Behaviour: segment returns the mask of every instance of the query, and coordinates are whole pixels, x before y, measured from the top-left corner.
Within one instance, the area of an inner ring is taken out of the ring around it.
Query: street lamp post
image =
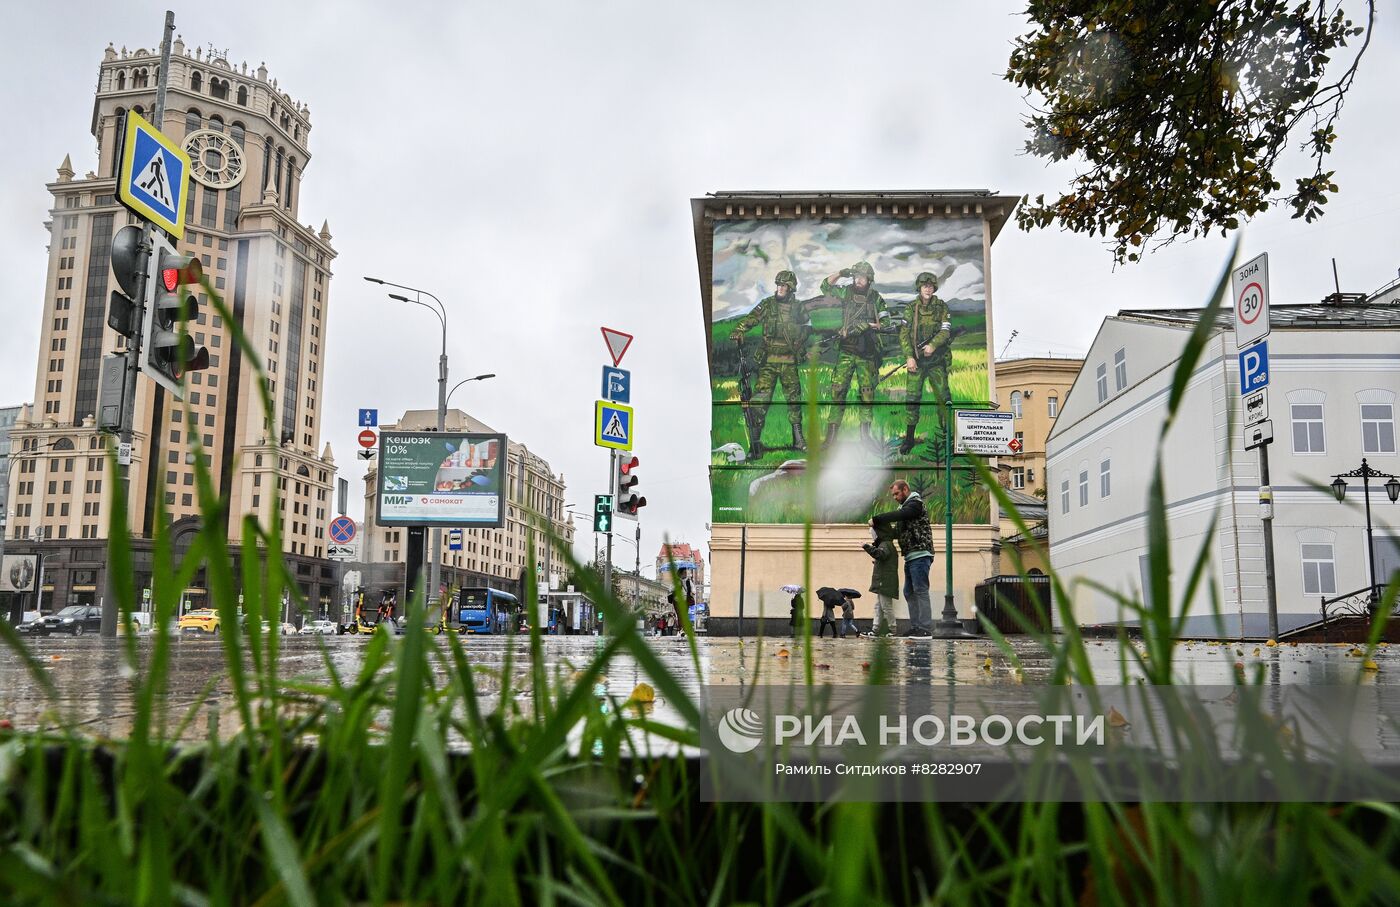
[[[1370,482],[1372,478],[1389,480],[1383,486],[1390,501],[1394,504],[1400,497],[1400,477],[1390,474],[1381,472],[1370,467],[1367,461],[1364,457],[1358,469],[1335,475],[1331,487],[1335,496],[1339,502],[1344,500],[1347,487],[1346,478],[1359,477],[1363,479],[1363,496],[1366,519],[1367,549],[1370,606],[1373,612],[1379,605],[1380,594],[1376,584],[1375,567],[1375,554],[1370,499]]]
[[[446,406],[448,396],[447,383],[448,371],[446,345],[447,341],[447,319],[445,306],[435,295],[421,289],[366,276],[365,281],[385,286],[389,286],[415,293],[415,298],[411,299],[401,294],[389,294],[390,299],[417,304],[429,309],[439,318],[442,330],[442,342],[439,363],[437,422],[436,430],[442,433],[445,429]],[[435,600],[438,592],[441,551],[441,527],[433,527],[432,532],[432,552],[429,561],[428,593],[424,600]],[[436,306],[429,305],[421,300],[424,295],[432,299]]]

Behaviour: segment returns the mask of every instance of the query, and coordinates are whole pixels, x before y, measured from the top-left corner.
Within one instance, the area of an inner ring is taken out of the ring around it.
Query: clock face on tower
[[[226,189],[236,185],[243,179],[245,170],[243,153],[240,147],[224,133],[209,129],[202,129],[189,134],[185,139],[184,148],[191,161],[191,174],[196,181],[208,187],[216,189]]]

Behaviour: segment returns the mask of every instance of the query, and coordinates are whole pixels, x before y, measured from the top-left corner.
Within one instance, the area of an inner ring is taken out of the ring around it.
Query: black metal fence
[[[1051,584],[1049,576],[1040,574],[1006,575],[989,577],[976,587],[974,599],[978,613],[1003,634],[1018,634],[1033,630],[1048,632],[1051,628]]]

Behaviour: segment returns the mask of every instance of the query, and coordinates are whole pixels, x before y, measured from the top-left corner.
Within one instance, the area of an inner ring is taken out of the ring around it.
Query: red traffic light
[[[627,460],[620,461],[620,473],[625,475],[631,472],[631,470],[639,466],[640,462],[638,457],[634,456]]]
[[[202,278],[202,265],[199,259],[193,256],[162,255],[160,263],[160,278],[165,290],[172,293],[182,284],[198,283]]]

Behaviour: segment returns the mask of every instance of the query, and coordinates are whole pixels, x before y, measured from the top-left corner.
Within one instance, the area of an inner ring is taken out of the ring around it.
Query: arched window
[[[200,111],[194,108],[187,109],[185,124],[186,135],[193,133],[201,128],[201,116]]]
[[[258,187],[260,191],[268,185],[270,169],[272,163],[273,153],[272,139],[270,137],[265,140],[264,149],[264,155],[261,185]]]
[[[60,438],[52,445],[54,450],[61,451],[69,451],[75,449],[75,445],[71,438],[65,436]]]
[[[144,88],[148,87],[148,70],[144,69],[136,69],[133,74],[133,88]]]
[[[99,448],[101,439],[99,435],[95,434],[90,437],[90,443],[89,445],[90,449],[95,450]]]
[[[1023,414],[1023,394],[1018,390],[1014,390],[1010,395],[1010,405],[1013,416],[1013,418],[1018,419],[1022,418]]]
[[[290,129],[290,117],[284,113],[280,119],[280,124],[284,131]]]
[[[229,127],[229,134],[232,140],[241,148],[244,146],[245,134],[245,125],[238,121],[233,121]]]
[[[293,181],[296,165],[296,157],[289,157],[286,175],[285,193],[283,197],[284,207],[288,209],[292,206]]]
[[[241,106],[248,106],[248,92],[246,86],[240,85],[237,91],[237,103]]]
[[[304,463],[297,468],[297,475],[301,477],[305,477],[309,478],[310,472],[308,468]]]
[[[1057,394],[1052,394],[1048,396],[1047,405],[1047,413],[1050,418],[1057,418],[1059,406],[1059,400]]]
[[[275,177],[273,181],[273,187],[276,189],[280,188],[282,181],[284,157],[284,149],[280,147],[276,151],[275,173]]]
[[[210,84],[210,91],[212,96],[218,99],[228,100],[229,91],[229,81],[211,77]]]
[[[193,72],[190,76],[190,89],[195,92],[201,92],[203,85],[202,75],[198,72]]]
[[[126,89],[126,77],[125,72],[118,72],[116,86],[116,90],[123,91]]]
[[[224,131],[224,122],[222,118],[216,114],[210,116],[208,123],[208,128],[215,131],[222,132]]]
[[[115,139],[113,147],[113,153],[110,160],[110,176],[116,176],[119,163],[122,154],[125,137],[125,119],[126,111],[119,107],[114,111],[115,121]]]
[[[263,456],[260,454],[255,454],[255,467],[261,467],[263,464]]]

